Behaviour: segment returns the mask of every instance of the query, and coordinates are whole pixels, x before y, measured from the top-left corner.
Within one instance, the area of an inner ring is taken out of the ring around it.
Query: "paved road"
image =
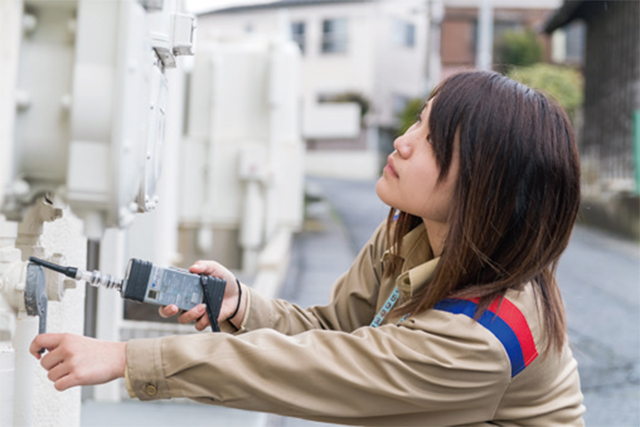
[[[585,420],[588,426],[597,427],[640,426],[640,245],[578,226],[560,263],[557,276],[560,283],[567,311],[569,337],[580,368],[582,385],[587,409]],[[312,192],[323,196],[326,201],[310,205],[310,221],[306,230],[296,238],[291,273],[284,287],[282,296],[303,306],[326,303],[331,285],[341,272],[347,269],[358,250],[367,240],[375,228],[386,216],[388,210],[375,195],[375,182],[348,181],[312,178],[307,181]],[[320,424],[272,416],[270,426],[299,426]]]
[[[580,366],[581,380],[587,408],[586,421],[589,426],[640,426],[640,248],[638,244],[625,241],[594,230],[577,227],[568,248],[560,262],[558,277],[566,307],[570,342]]]

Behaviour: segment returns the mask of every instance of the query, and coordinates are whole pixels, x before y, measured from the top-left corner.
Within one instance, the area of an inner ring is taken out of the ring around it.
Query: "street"
[[[567,313],[569,337],[575,356],[578,361],[587,412],[585,418],[589,426],[640,426],[640,252],[638,244],[615,238],[598,231],[577,227],[569,247],[560,262],[558,273]]]

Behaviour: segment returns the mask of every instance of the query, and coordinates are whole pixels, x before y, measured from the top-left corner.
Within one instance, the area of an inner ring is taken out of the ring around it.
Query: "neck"
[[[449,227],[447,223],[437,222],[427,220],[423,218],[423,220],[429,241],[434,257],[438,257],[441,256],[443,250],[445,239],[446,239]]]

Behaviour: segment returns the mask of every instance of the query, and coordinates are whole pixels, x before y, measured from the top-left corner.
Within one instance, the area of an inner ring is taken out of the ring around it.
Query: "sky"
[[[186,10],[192,12],[198,12],[211,10],[221,8],[246,4],[267,3],[275,0],[184,0],[185,4]]]
[[[219,8],[248,4],[267,3],[275,0],[184,0],[185,4],[187,10],[194,13],[211,10]],[[563,0],[492,0],[493,6],[507,7],[515,2],[521,5],[525,3],[529,5],[529,7],[538,7],[542,6],[552,8],[559,7]],[[447,3],[452,4],[475,4],[480,3],[480,0],[447,0]]]

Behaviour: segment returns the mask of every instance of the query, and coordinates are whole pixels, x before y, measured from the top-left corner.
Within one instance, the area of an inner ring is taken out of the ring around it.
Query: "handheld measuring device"
[[[77,280],[83,280],[96,287],[114,288],[119,291],[124,299],[164,306],[174,304],[183,310],[189,310],[201,303],[205,303],[208,316],[213,332],[220,331],[217,319],[220,311],[226,285],[226,281],[215,277],[193,274],[186,270],[173,267],[166,268],[154,265],[150,262],[133,258],[129,261],[124,279],[119,279],[113,276],[103,274],[97,271],[90,272],[74,267],[66,267],[51,263],[35,257],[29,257],[30,262],[55,271]]]

